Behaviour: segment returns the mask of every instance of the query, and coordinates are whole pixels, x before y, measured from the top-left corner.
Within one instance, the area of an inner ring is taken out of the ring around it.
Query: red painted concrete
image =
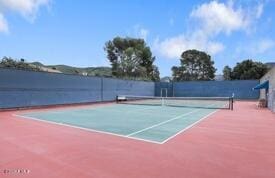
[[[270,178],[275,178],[275,115],[265,109],[257,109],[255,102],[236,102],[234,111],[222,110],[216,113],[189,130],[179,135],[173,139],[162,145],[149,143],[103,134],[89,132],[77,129],[13,117],[11,111],[0,113],[0,177],[63,178],[103,178],[107,177],[124,178],[143,178],[147,177],[168,178],[190,177],[195,178]],[[31,172],[27,174],[4,174],[3,170],[13,170],[16,169],[27,169]]]

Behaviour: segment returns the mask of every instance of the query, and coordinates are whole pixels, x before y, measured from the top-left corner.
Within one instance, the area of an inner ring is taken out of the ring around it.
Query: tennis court
[[[162,144],[173,138],[178,134],[186,130],[213,113],[219,109],[230,109],[232,106],[231,98],[223,97],[202,97],[204,98],[190,97],[186,98],[180,97],[155,97],[133,96],[117,96],[121,99],[116,103],[101,105],[97,106],[65,109],[59,109],[31,112],[25,112],[15,116],[27,119],[31,119],[58,124],[64,125],[80,129],[125,137],[145,141]]]
[[[268,111],[257,109],[256,101],[239,101],[240,97],[254,98],[251,87],[255,85],[255,81],[236,82],[184,83],[178,84],[172,83],[170,88],[150,82],[128,81],[104,78],[81,78],[74,76],[53,75],[41,73],[40,79],[26,73],[20,73],[15,75],[13,82],[9,82],[13,75],[9,71],[3,86],[0,105],[5,109],[0,114],[0,168],[0,175],[16,177],[18,173],[23,177],[58,178],[63,177],[70,178],[81,177],[85,178],[100,177],[128,178],[151,177],[165,178],[170,177],[203,177],[207,178],[218,177],[274,177],[274,130],[274,115]],[[35,78],[31,80],[22,80],[30,76]],[[233,111],[233,96],[236,100]],[[210,92],[203,94],[206,87]],[[188,92],[187,96],[184,92]]]
[[[17,111],[0,112],[0,146],[0,165],[1,169],[0,174],[4,177],[23,177],[58,178],[63,177],[70,178],[81,177],[85,178],[96,177],[132,178],[147,177],[157,177],[161,178],[174,177],[202,177],[206,178],[221,177],[260,177],[273,178],[275,161],[274,153],[274,115],[266,109],[262,110],[257,109],[256,102],[234,101],[234,112],[226,109],[179,107],[156,105],[156,100],[154,106],[137,104],[137,99],[134,104],[117,104],[113,103],[82,106],[67,106]],[[123,138],[128,135],[159,123],[164,123],[128,137],[136,139]],[[212,112],[214,113],[182,134],[181,132]],[[61,121],[76,128],[56,124]],[[181,115],[177,120],[168,120]],[[162,129],[163,136],[156,131]],[[141,138],[151,142],[135,140]],[[112,134],[99,133],[103,130]],[[166,139],[170,140],[164,144],[154,144],[163,143]],[[117,118],[120,113],[123,118]],[[31,118],[25,120],[22,116]],[[18,170],[24,172],[18,175]],[[193,111],[193,114],[184,115]],[[91,128],[98,130],[95,133]],[[82,130],[87,129],[94,132]],[[50,121],[54,123],[45,123]]]

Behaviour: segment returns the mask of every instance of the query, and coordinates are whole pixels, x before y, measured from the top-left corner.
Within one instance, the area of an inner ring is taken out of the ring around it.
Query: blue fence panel
[[[121,94],[126,95],[139,95],[154,96],[155,86],[153,82],[122,80],[109,78],[93,77],[87,77],[83,76],[59,74],[42,72],[35,72],[0,68],[0,108],[10,108],[21,107],[38,106],[62,104],[108,101],[114,101],[117,95]]]
[[[256,86],[259,82],[258,80],[240,80],[236,81],[200,81],[182,82],[178,82],[174,83],[174,96],[185,97],[185,96],[210,97],[225,97],[232,96],[233,92],[234,94],[236,99],[258,99],[259,97],[259,91],[255,91],[251,89]]]
[[[116,79],[108,78],[103,78],[103,101],[110,101],[115,100],[116,96],[119,95],[130,95],[149,96],[154,96],[155,89],[155,85],[154,82],[135,81],[127,80]]]
[[[4,69],[0,69],[0,108],[20,107],[33,106],[37,106],[59,104],[61,104],[91,102],[101,101],[100,95],[101,89],[101,79],[97,77],[87,77],[72,75],[56,74],[52,73],[38,72],[34,72],[18,70]]]
[[[167,91],[167,96],[170,97],[174,96],[173,91],[174,90],[173,87],[173,83],[171,82],[156,82],[155,85],[155,96],[161,96],[161,91],[162,89],[166,89]],[[164,94],[163,96],[165,96]]]
[[[171,83],[159,82],[151,82],[124,80],[111,78],[89,77],[40,72],[33,72],[20,70],[6,69],[0,68],[0,108],[7,108],[33,106],[38,106],[59,104],[82,103],[88,102],[111,101],[115,100],[117,95],[129,95],[152,96],[160,96],[160,92],[162,88],[167,89],[168,93],[168,96],[202,96],[206,97],[217,96],[231,96],[233,92],[236,98],[241,99],[259,99],[259,91],[253,91],[252,88],[260,82],[256,80],[234,81],[202,81],[180,82]]]

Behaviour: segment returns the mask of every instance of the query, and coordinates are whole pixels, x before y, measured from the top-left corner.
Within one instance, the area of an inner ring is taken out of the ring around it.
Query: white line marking
[[[80,129],[86,131],[99,133],[115,136],[126,138],[128,138],[141,141],[152,143],[159,144],[163,144],[160,142],[149,140],[128,136],[123,135],[119,134],[112,133],[108,132],[102,131],[91,129],[86,128],[82,127],[75,126],[67,124],[55,122],[53,121],[48,121],[44,120],[31,117],[27,116],[17,115],[18,114],[13,114],[13,116],[22,118],[26,119],[33,120],[40,122],[43,122],[56,125],[65,126],[73,128]]]
[[[166,142],[180,134],[195,126],[197,124],[203,120],[207,118],[218,111],[220,110],[216,110],[212,112],[205,116],[199,120],[188,126],[182,130],[175,134],[163,141],[162,140],[161,144],[167,143]]]
[[[197,109],[199,110],[194,110],[190,112],[177,116],[173,118],[159,123],[146,128],[140,130],[127,135],[128,137],[134,135],[145,131],[151,129],[155,127],[158,127],[159,126],[175,120],[180,119],[180,118],[191,114],[197,112],[201,110],[202,109]]]

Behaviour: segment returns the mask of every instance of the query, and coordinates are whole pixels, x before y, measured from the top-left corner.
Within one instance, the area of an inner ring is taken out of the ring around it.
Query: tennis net
[[[184,107],[199,108],[220,109],[229,109],[233,110],[233,98],[231,97],[161,97],[141,96],[122,95],[118,95],[120,96],[117,96],[117,103],[120,104],[142,105],[165,106]]]

